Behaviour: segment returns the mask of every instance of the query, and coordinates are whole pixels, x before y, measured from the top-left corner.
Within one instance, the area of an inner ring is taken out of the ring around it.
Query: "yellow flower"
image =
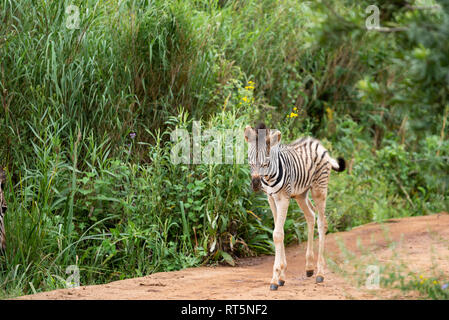
[[[421,279],[423,279],[423,276],[421,275],[418,277]]]
[[[253,81],[249,81],[248,84],[251,85],[255,84]]]
[[[245,103],[248,99],[246,96],[242,98],[242,99]]]
[[[433,283],[435,285],[439,284],[438,283],[438,281],[434,280]]]
[[[296,111],[297,111],[297,107],[294,107],[293,110]]]
[[[256,87],[252,86],[246,86],[245,89],[250,90],[252,90]]]
[[[333,110],[328,107],[327,106],[326,110],[328,117],[329,121],[332,121],[333,119]]]
[[[291,119],[292,118],[293,118],[298,116],[299,115],[293,112],[290,114]]]

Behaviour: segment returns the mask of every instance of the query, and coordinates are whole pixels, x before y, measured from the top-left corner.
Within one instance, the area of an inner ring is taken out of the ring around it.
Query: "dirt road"
[[[364,284],[358,288],[354,279],[344,274],[336,269],[355,270],[362,267],[352,262],[375,259],[375,263],[386,265],[402,262],[412,271],[426,275],[437,270],[449,275],[449,216],[446,212],[433,215],[389,220],[382,224],[373,223],[358,227],[350,231],[326,235],[326,247],[327,265],[324,283],[316,284],[315,277],[309,278],[305,277],[305,243],[286,248],[288,266],[286,284],[277,291],[269,291],[274,256],[239,259],[235,267],[225,266],[191,268],[174,272],[163,272],[144,277],[118,281],[103,285],[88,286],[72,289],[63,289],[26,296],[18,299],[195,299],[386,299],[395,299],[418,298],[412,293],[405,294],[395,289],[386,289],[368,290]]]

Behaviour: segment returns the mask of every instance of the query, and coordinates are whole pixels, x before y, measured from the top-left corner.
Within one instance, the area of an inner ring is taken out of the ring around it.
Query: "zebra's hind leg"
[[[284,226],[286,218],[289,202],[289,197],[280,197],[275,199],[277,214],[275,222],[275,227],[273,233],[273,240],[275,247],[275,260],[273,268],[273,276],[270,285],[270,290],[277,290],[278,286],[284,284],[285,280],[285,275],[286,263],[284,245]]]
[[[314,236],[315,216],[314,212],[310,206],[310,201],[308,198],[308,191],[302,195],[295,198],[296,201],[303,212],[307,223],[308,233],[307,245],[306,258],[306,273],[307,277],[311,277],[314,272],[314,257],[313,246]]]
[[[327,224],[325,214],[325,210],[327,193],[327,189],[321,188],[312,189],[312,197],[316,205],[318,213],[318,219],[317,219],[319,239],[319,245],[317,267],[317,272],[316,283],[320,283],[324,281],[324,269],[325,265],[324,254],[325,236],[327,229]]]

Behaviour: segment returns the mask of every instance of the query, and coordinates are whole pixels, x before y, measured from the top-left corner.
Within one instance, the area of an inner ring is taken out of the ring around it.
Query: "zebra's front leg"
[[[288,209],[289,202],[289,198],[285,197],[286,198],[282,198],[275,199],[275,203],[277,214],[276,213],[275,225],[273,233],[273,240],[275,247],[275,260],[273,268],[273,275],[270,286],[270,290],[276,290],[280,284],[282,286],[285,282],[285,271],[287,266],[285,254],[284,241],[284,226]]]
[[[282,246],[281,261],[281,268],[278,285],[282,287],[285,283],[286,278],[285,273],[287,268],[287,264],[284,245]],[[273,197],[269,195],[268,196],[268,201],[273,214],[274,224],[276,224],[277,218],[277,210],[276,203]]]

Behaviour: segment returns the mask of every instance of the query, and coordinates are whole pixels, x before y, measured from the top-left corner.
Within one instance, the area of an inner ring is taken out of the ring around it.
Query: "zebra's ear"
[[[254,129],[250,126],[248,126],[250,125],[246,126],[244,131],[245,139],[248,143],[248,141],[254,139],[256,137],[256,133]]]
[[[270,147],[272,147],[280,143],[281,137],[281,132],[278,130],[271,130],[269,140]]]
[[[0,167],[0,183],[4,182],[6,179],[6,174],[4,170],[3,170],[1,166]]]

